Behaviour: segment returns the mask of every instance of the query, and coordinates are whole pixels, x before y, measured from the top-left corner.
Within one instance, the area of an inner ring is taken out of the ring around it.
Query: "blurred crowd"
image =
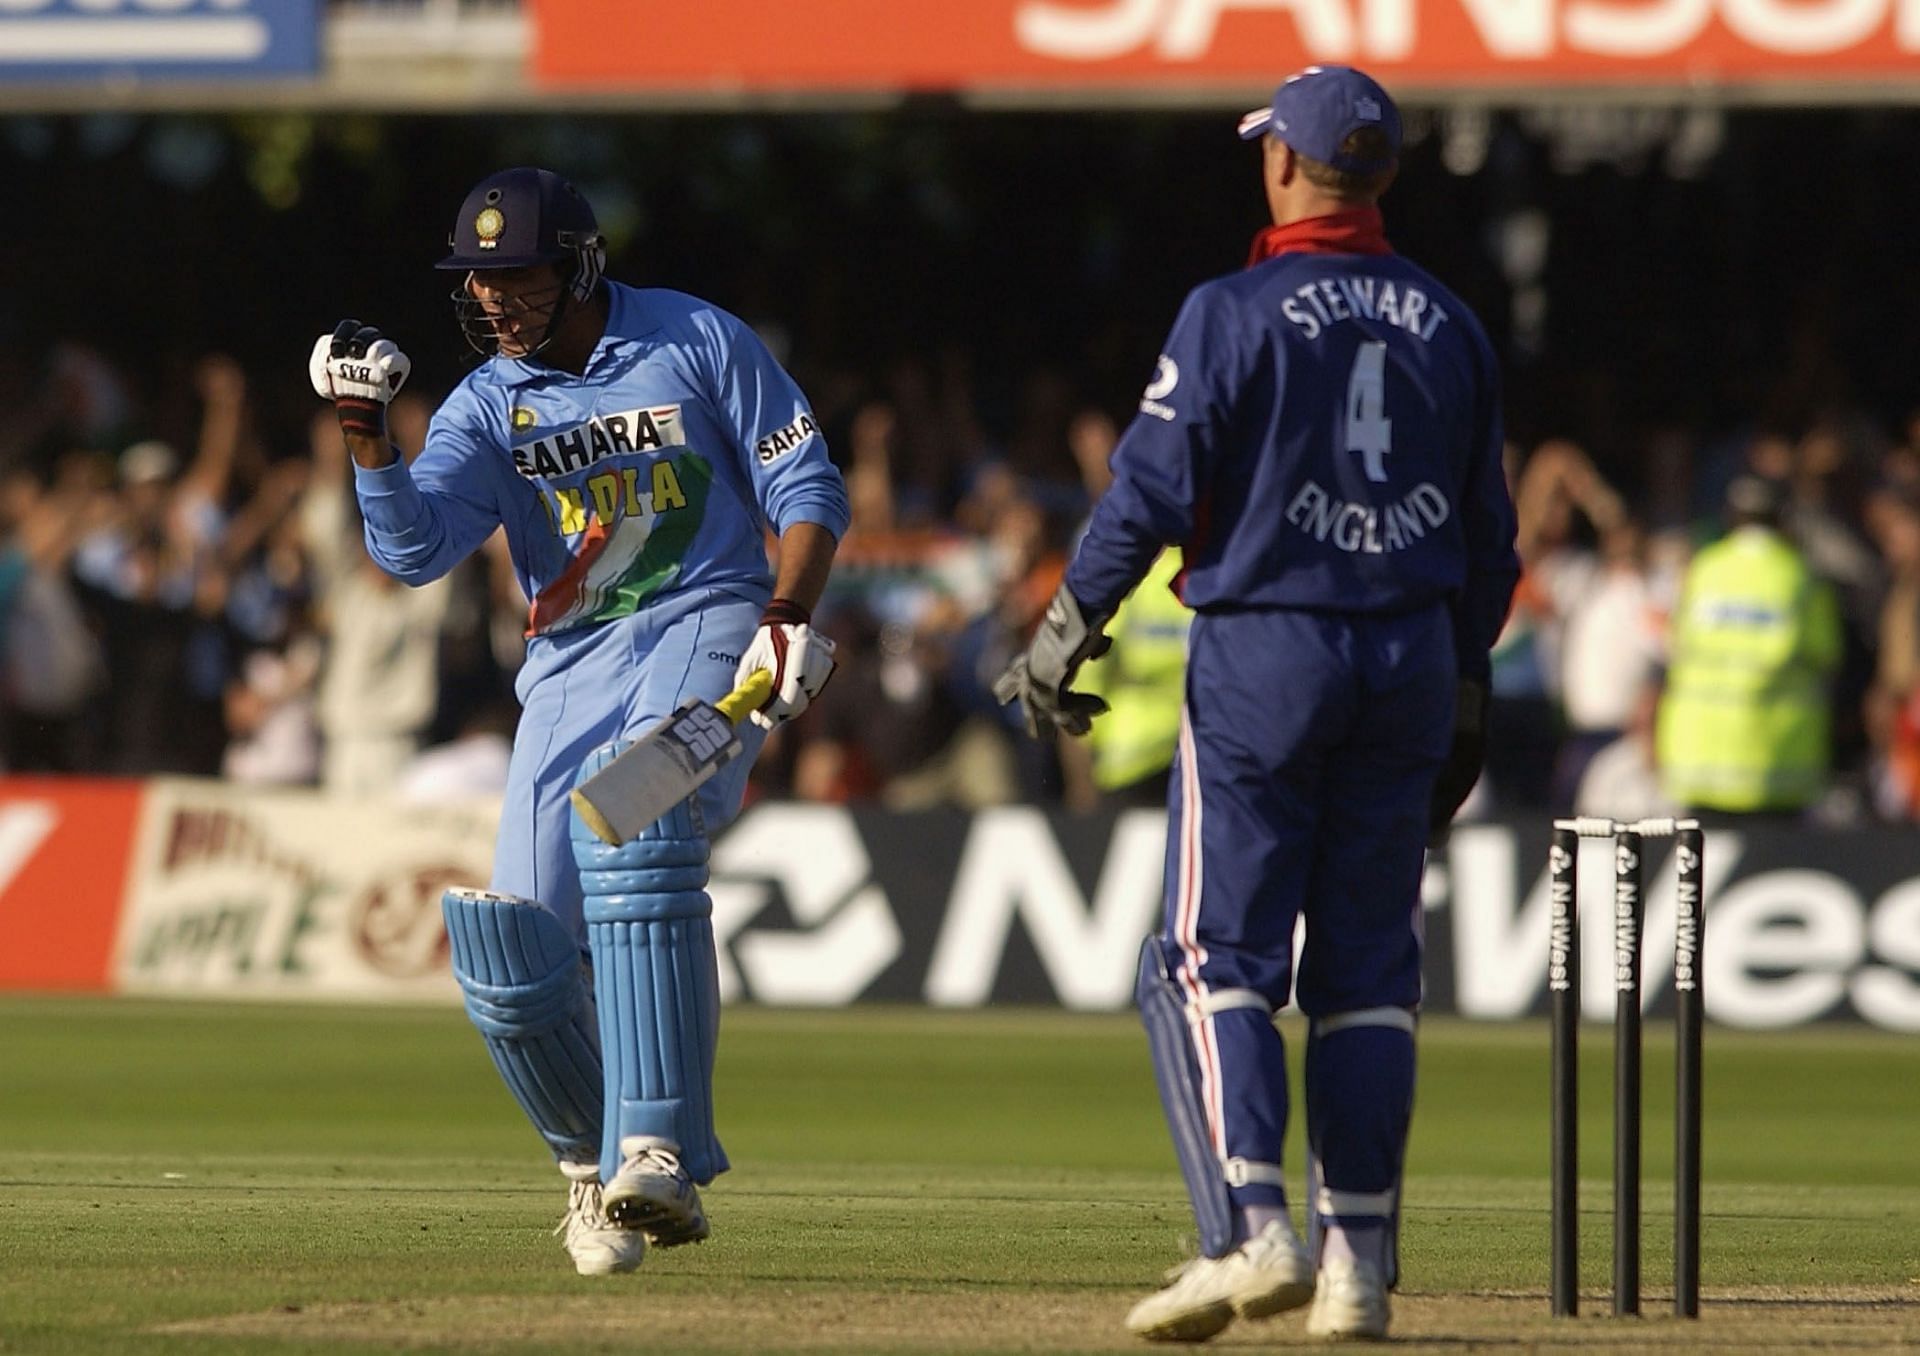
[[[527,607],[499,538],[447,579],[417,591],[389,582],[363,551],[347,456],[329,409],[269,399],[235,358],[216,354],[182,366],[164,402],[100,352],[69,342],[4,381],[15,408],[0,438],[0,766],[9,771],[222,776],[236,782],[431,799],[496,792],[504,779]],[[1045,608],[1090,505],[1104,489],[1119,422],[1058,373],[1036,371],[993,433],[965,361],[950,354],[897,360],[881,377],[801,371],[848,482],[854,517],[817,622],[839,642],[840,671],[812,711],[777,734],[755,772],[755,794],[921,808],[1035,801],[1073,807],[1154,802],[1163,791],[1179,706],[1182,618],[1164,590],[1177,559],[1169,557],[1115,625],[1123,641],[1094,676],[1117,707],[1103,740],[1055,748],[1024,739],[988,688]],[[1525,576],[1495,659],[1493,753],[1470,812],[1580,807],[1622,816],[1662,805],[1655,733],[1677,606],[1691,560],[1724,530],[1727,487],[1756,474],[1783,488],[1779,531],[1837,602],[1838,650],[1821,677],[1831,740],[1810,812],[1835,821],[1920,817],[1920,418],[1898,431],[1845,412],[1794,429],[1654,437],[1633,466],[1606,468],[1569,441],[1508,450]],[[412,392],[395,402],[390,425],[403,453],[418,455],[432,404]]]

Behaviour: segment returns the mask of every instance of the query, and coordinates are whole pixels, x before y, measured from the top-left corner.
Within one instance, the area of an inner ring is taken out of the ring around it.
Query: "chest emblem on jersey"
[[[510,452],[517,471],[529,479],[561,477],[621,454],[654,452],[684,444],[681,405],[675,404],[597,415],[573,427],[544,433],[535,439],[514,442]],[[521,431],[515,411],[515,432]]]
[[[523,433],[535,427],[538,422],[537,416],[533,410],[525,407],[514,407],[510,413],[510,426],[515,433]]]

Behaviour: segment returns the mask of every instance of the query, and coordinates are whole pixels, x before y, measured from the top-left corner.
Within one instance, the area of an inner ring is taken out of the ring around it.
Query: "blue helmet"
[[[545,168],[519,167],[499,171],[482,180],[466,195],[449,237],[449,254],[435,265],[436,269],[473,273],[553,264],[561,280],[552,297],[530,300],[530,306],[549,310],[545,336],[523,356],[531,356],[549,343],[568,302],[590,300],[600,284],[605,264],[605,244],[592,208],[574,185]],[[464,283],[452,295],[463,332],[477,350],[490,357],[498,351],[499,341],[491,320]]]

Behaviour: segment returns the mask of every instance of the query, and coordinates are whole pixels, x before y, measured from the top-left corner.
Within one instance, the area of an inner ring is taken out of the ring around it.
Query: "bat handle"
[[[773,675],[768,669],[757,669],[739,687],[715,703],[715,708],[733,724],[737,724],[751,712],[763,706],[772,694]]]

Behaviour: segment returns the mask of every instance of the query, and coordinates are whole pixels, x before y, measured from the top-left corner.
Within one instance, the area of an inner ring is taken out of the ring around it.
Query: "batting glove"
[[[1477,783],[1484,765],[1487,739],[1486,716],[1489,688],[1481,681],[1461,676],[1458,683],[1454,732],[1448,756],[1437,777],[1430,802],[1429,825],[1429,842],[1436,845],[1444,843],[1454,817]]]
[[[334,331],[317,339],[310,356],[309,371],[313,388],[320,397],[333,401],[341,425],[345,433],[386,439],[386,405],[399,393],[410,373],[412,363],[402,350],[376,328],[350,319],[341,321]]]
[[[761,708],[751,713],[752,722],[769,731],[802,713],[827,684],[835,668],[835,642],[811,629],[809,610],[790,600],[774,599],[763,613],[759,627],[736,668],[735,685],[741,685],[757,669],[772,673],[772,696]]]
[[[1088,614],[1063,582],[1055,594],[1027,651],[1015,659],[994,683],[993,693],[1001,703],[1018,701],[1030,737],[1050,737],[1056,728],[1078,737],[1090,731],[1092,719],[1110,709],[1101,697],[1070,690],[1081,664],[1106,652],[1113,642],[1101,632],[1108,616]]]

